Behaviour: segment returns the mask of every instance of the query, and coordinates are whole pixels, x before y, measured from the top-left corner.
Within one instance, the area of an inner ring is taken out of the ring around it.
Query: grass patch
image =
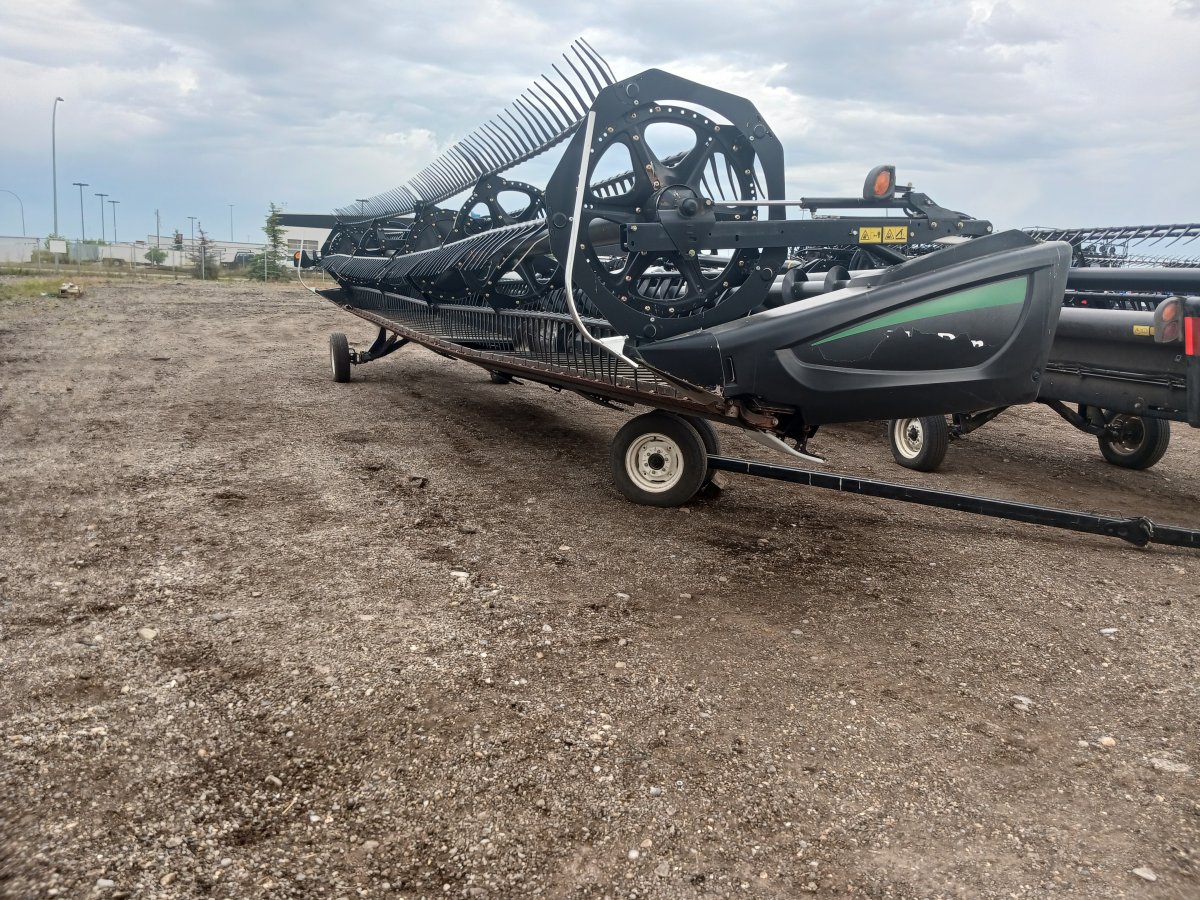
[[[59,278],[13,278],[0,281],[0,302],[37,297],[44,293],[56,297],[60,286],[65,279]]]

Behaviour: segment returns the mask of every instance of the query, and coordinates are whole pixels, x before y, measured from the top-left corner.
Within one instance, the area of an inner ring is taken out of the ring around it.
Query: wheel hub
[[[654,493],[665,492],[677,484],[682,476],[684,467],[682,450],[674,440],[660,433],[648,433],[631,443],[626,453],[626,469],[631,479],[640,489]]]
[[[909,420],[901,420],[896,423],[895,429],[896,445],[898,450],[907,458],[914,458],[921,452],[924,442],[924,431],[918,418]]]

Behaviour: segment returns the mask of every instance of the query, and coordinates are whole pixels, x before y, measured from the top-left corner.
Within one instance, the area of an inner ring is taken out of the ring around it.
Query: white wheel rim
[[[684,472],[684,462],[682,450],[674,440],[660,433],[647,433],[639,437],[629,445],[625,455],[626,472],[635,486],[648,493],[660,493],[668,491],[680,482]]]
[[[925,438],[924,432],[920,420],[915,418],[896,420],[893,425],[893,442],[899,453],[906,459],[915,459],[922,451]]]

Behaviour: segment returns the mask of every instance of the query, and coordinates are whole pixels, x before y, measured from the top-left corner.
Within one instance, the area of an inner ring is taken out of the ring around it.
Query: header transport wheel
[[[339,383],[349,382],[351,377],[351,366],[350,351],[347,336],[343,333],[337,332],[330,335],[329,344],[330,357],[333,380]]]
[[[657,411],[639,416],[626,423],[614,438],[610,453],[610,461],[616,486],[627,499],[638,504],[665,507],[680,506],[691,500],[704,484],[707,474],[707,455],[704,441],[694,426],[679,416]]]
[[[894,459],[900,465],[916,471],[929,472],[936,471],[944,461],[948,448],[950,432],[944,415],[927,417],[898,419],[889,421],[888,438]]]
[[[1170,439],[1170,425],[1168,421],[1125,414],[1111,415],[1108,424],[1109,434],[1097,437],[1100,452],[1109,463],[1123,468],[1142,470],[1150,468],[1162,458],[1168,448]]]

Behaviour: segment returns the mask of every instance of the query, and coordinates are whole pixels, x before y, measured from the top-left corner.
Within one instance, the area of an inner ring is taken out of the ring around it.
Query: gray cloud
[[[1005,224],[1194,221],[1200,211],[1200,191],[1188,175],[1200,131],[1200,85],[1189,74],[1200,25],[1196,0],[1158,0],[1135,6],[1117,0],[918,2],[696,3],[670,17],[634,0],[611,0],[602,7],[454,0],[425,5],[292,3],[243,6],[221,2],[134,3],[129,0],[60,0],[6,9],[0,51],[8,129],[0,186],[23,194],[31,231],[50,229],[49,120],[54,94],[68,98],[58,115],[60,221],[72,236],[78,229],[78,201],[69,184],[80,179],[121,199],[122,236],[152,231],[156,207],[170,228],[197,214],[219,236],[228,236],[228,203],[235,203],[235,237],[257,236],[268,200],[298,211],[323,211],[398,185],[515,96],[577,36],[586,35],[622,76],[655,65],[750,97],[786,142],[790,196],[854,192],[868,166],[887,160],[941,202]],[[519,174],[531,180],[546,177],[551,159],[532,163]],[[17,226],[0,193],[0,233]],[[89,232],[98,231],[98,213],[85,203]]]

